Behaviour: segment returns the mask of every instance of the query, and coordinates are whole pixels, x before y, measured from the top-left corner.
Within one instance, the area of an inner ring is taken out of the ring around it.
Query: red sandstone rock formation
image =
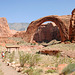
[[[61,39],[60,36],[59,30],[57,26],[56,27],[55,23],[46,23],[48,24],[43,24],[40,26],[39,27],[36,32],[33,39],[34,40],[37,42],[44,42],[42,41],[47,42],[48,42],[54,39],[59,40]]]
[[[22,37],[23,39],[24,36],[26,31],[18,31],[11,37]]]
[[[38,52],[44,54],[48,55],[46,54],[51,55],[56,55],[61,52],[63,51],[57,50],[49,50],[45,49]]]
[[[10,30],[12,35],[12,36],[16,34],[17,31],[15,30]]]
[[[0,45],[4,46],[5,43],[11,43],[15,44],[16,42],[15,41],[8,38],[9,37],[13,36],[11,35],[13,34],[8,25],[6,18],[2,17],[4,18],[0,18]]]
[[[75,8],[72,12],[72,15],[70,21],[69,34],[69,39],[71,42],[75,42]]]
[[[6,37],[10,36],[11,32],[10,34],[10,31],[6,18],[2,17],[4,18],[0,18],[0,37]]]
[[[69,40],[69,32],[70,18],[72,16],[68,15],[64,16],[50,15],[52,16],[47,16],[39,19],[31,22],[29,25],[29,27],[28,27],[26,32],[24,36],[24,40],[28,42],[32,42],[33,40],[34,35],[38,28],[41,24],[47,21],[51,21],[55,23],[59,28],[61,39],[62,43],[63,42],[67,40]]]

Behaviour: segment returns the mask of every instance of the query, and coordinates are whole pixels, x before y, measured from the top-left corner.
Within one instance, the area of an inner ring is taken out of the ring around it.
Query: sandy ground
[[[6,65],[6,64],[2,62],[2,59],[0,59],[0,68],[4,74],[5,75],[23,75],[19,73],[17,72],[16,71],[16,70],[11,67],[7,66]]]

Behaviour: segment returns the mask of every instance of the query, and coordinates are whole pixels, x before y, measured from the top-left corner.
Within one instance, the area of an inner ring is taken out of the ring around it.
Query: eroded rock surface
[[[59,30],[57,26],[56,27],[55,23],[46,23],[48,24],[43,24],[40,26],[39,27],[36,32],[33,39],[34,40],[37,42],[48,42],[54,39],[59,40],[61,39]]]
[[[25,34],[26,31],[18,31],[12,36],[15,37],[22,37],[23,38]]]
[[[11,33],[7,22],[6,18],[2,17],[4,18],[0,18],[0,37],[6,37],[10,36]]]
[[[70,21],[69,34],[69,39],[71,42],[75,42],[75,8],[72,12],[72,15]]]

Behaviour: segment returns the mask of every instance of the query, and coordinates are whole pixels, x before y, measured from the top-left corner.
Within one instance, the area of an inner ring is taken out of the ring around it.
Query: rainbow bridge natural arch
[[[61,39],[62,43],[63,42],[67,40],[69,40],[68,28],[66,27],[67,23],[69,28],[69,24],[70,16],[71,15],[67,15],[66,18],[63,16],[52,15],[50,16],[43,17],[34,21],[33,21],[30,23],[28,28],[27,29],[26,33],[25,34],[25,38],[24,36],[25,41],[30,42],[34,41],[33,40],[33,37],[35,33],[35,32],[41,24],[47,21],[51,21],[55,23],[59,28]],[[69,19],[67,19],[66,23],[65,21],[68,16],[69,18]]]

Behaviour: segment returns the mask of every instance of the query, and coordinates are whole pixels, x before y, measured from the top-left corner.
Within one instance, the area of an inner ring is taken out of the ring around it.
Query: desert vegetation
[[[68,70],[68,65],[66,69],[64,68],[63,70],[63,67],[61,72],[60,71],[58,67],[59,65],[63,64],[67,64],[67,65],[69,64],[74,64],[72,65],[75,66],[74,63],[75,63],[75,59],[66,54],[66,51],[74,51],[75,47],[75,44],[72,43],[68,44],[60,43],[60,41],[55,41],[55,40],[48,43],[43,42],[43,43],[36,44],[32,43],[23,42],[22,38],[21,41],[21,42],[15,44],[20,46],[23,47],[24,50],[20,50],[23,48],[20,48],[17,54],[15,51],[8,53],[10,52],[6,52],[5,54],[5,58],[4,56],[3,62],[5,62],[8,67],[8,65],[14,68],[17,72],[21,72],[22,74],[33,75],[59,75],[61,73],[66,73],[64,74],[66,75]],[[47,54],[49,55],[38,53],[40,49],[41,50],[45,50],[45,49],[47,50],[58,49],[64,52],[61,52],[56,55],[51,55]],[[0,47],[1,50],[0,51],[4,50],[5,52],[6,48],[1,46]],[[74,67],[73,67],[69,67],[73,69],[70,69],[71,73],[70,71],[71,74],[74,69]],[[45,48],[44,45],[47,45]],[[14,44],[9,45],[12,46]],[[39,47],[43,46],[42,47],[42,48]],[[12,37],[11,39],[13,39]],[[15,39],[17,39],[16,37]],[[10,44],[6,44],[8,45]],[[63,53],[65,52],[65,54]],[[69,65],[71,66],[73,66],[71,65]],[[64,54],[64,57],[63,55]]]

